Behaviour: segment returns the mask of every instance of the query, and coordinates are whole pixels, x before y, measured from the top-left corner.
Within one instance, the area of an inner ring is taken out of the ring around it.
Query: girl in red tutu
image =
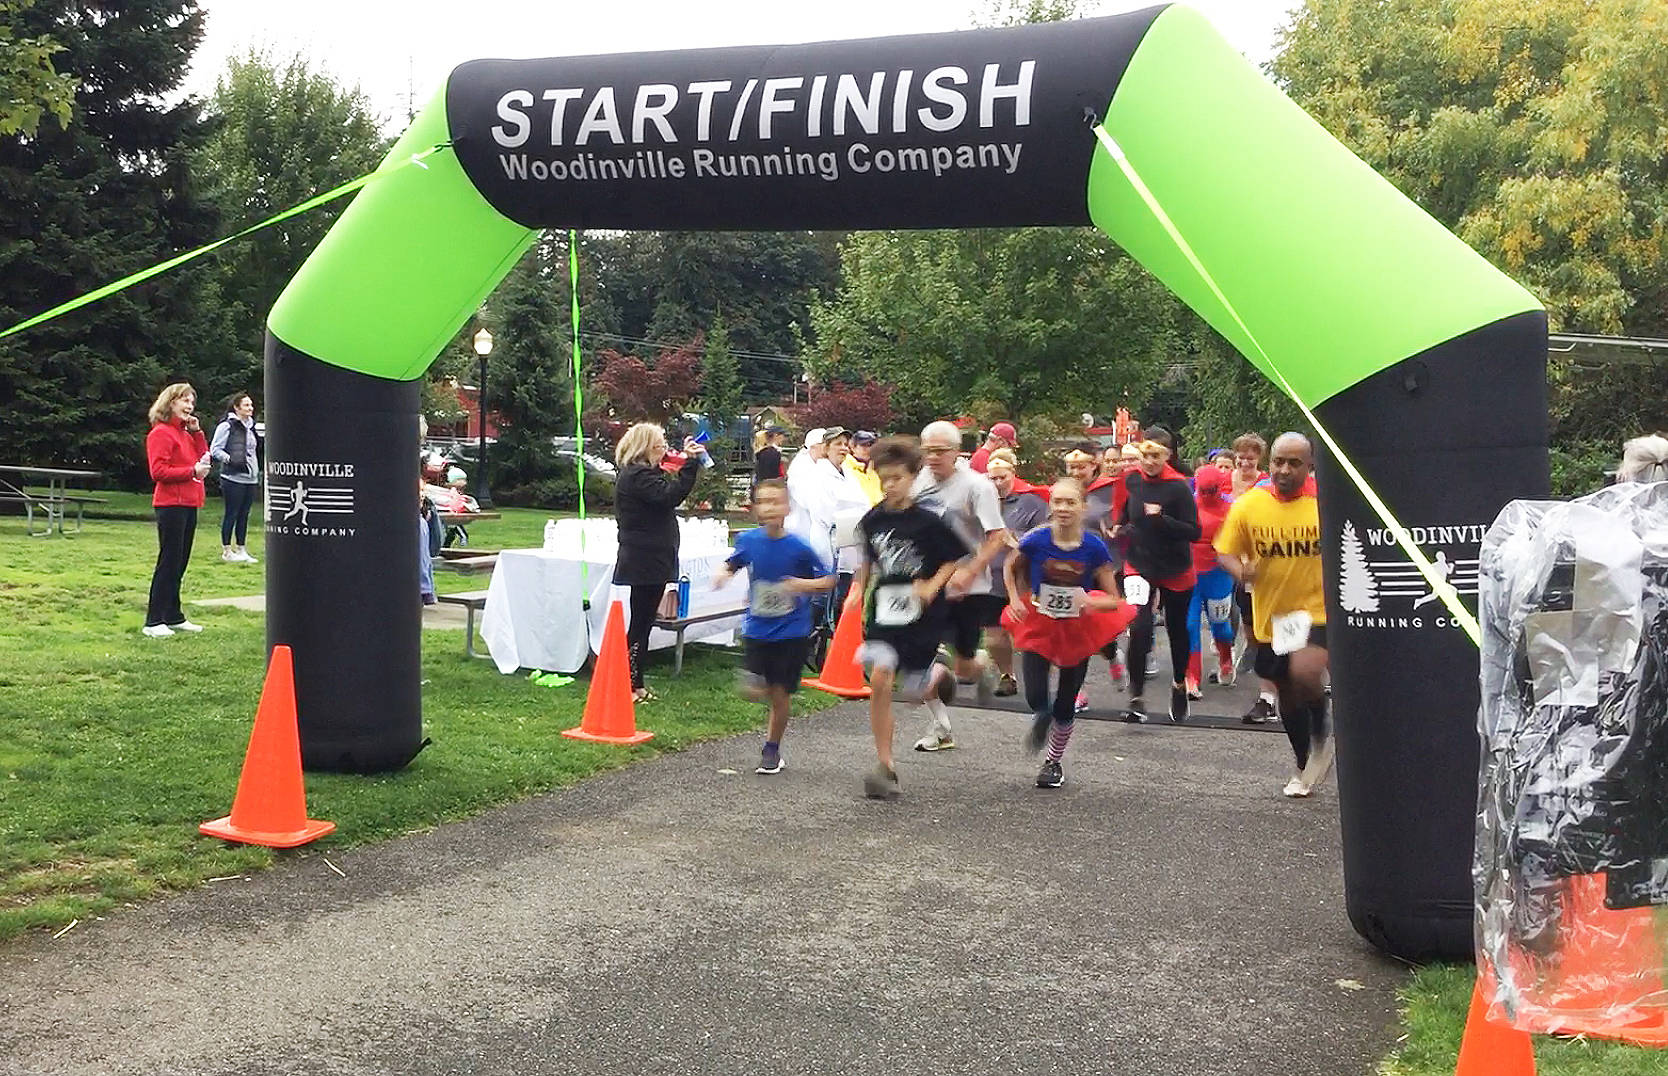
[[[1022,667],[1027,703],[1035,714],[1027,742],[1032,750],[1048,749],[1036,786],[1052,788],[1063,784],[1062,760],[1074,726],[1074,702],[1086,674],[1089,657],[1107,647],[1130,624],[1135,612],[1118,598],[1113,559],[1103,539],[1084,530],[1085,501],[1082,486],[1072,478],[1057,481],[1049,492],[1049,524],[1027,534],[1004,566],[1010,601],[1001,618],[1017,649],[1023,652]],[[1049,686],[1052,670],[1059,669],[1059,678],[1051,704]]]

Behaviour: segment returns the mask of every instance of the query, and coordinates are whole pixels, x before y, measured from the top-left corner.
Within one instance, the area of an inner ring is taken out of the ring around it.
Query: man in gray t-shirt
[[[976,682],[979,701],[988,705],[995,686],[994,670],[977,657],[984,628],[997,625],[1006,602],[1001,585],[993,576],[992,565],[1004,544],[1006,531],[997,493],[988,478],[972,470],[960,457],[961,433],[952,423],[940,421],[929,424],[920,435],[925,463],[912,492],[916,503],[940,516],[967,545],[972,557],[956,571],[947,588],[951,610],[949,640],[955,655],[957,678],[963,682]],[[919,751],[935,751],[955,746],[947,720],[941,719],[914,746]]]

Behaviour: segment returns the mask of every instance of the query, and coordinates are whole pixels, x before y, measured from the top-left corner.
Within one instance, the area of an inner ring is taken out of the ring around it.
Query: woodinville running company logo
[[[268,534],[338,538],[352,538],[356,533],[354,487],[350,484],[354,474],[353,464],[279,461],[269,460],[266,469],[265,502],[265,529]]]
[[[1339,566],[1339,600],[1349,626],[1359,628],[1418,629],[1430,626],[1441,628],[1457,627],[1435,589],[1397,543],[1389,528],[1368,528],[1359,532],[1353,522],[1347,520],[1342,528]],[[1479,564],[1477,554],[1487,525],[1463,524],[1407,528],[1413,542],[1426,552],[1440,577],[1462,598],[1477,596]]]
[[[498,97],[491,137],[501,149],[498,162],[507,180],[568,182],[756,177],[816,177],[831,183],[846,174],[909,172],[942,176],[948,173],[995,169],[1010,175],[1019,168],[1025,144],[998,138],[994,129],[1029,127],[1036,60],[1007,65],[991,62],[978,71],[950,64],[933,68],[917,79],[915,70],[758,78],[643,84],[622,99],[613,87],[512,88]],[[926,144],[895,144],[898,137],[927,139]],[[888,146],[872,146],[864,137],[886,137]],[[692,145],[686,146],[678,131],[688,136],[693,125]],[[738,142],[748,142],[747,153],[733,150]],[[830,139],[843,142],[837,149],[824,148]],[[960,142],[944,138],[965,132]]]

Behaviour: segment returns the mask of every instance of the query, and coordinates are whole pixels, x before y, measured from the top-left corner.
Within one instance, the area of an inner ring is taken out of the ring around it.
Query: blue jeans
[[[252,505],[259,487],[257,483],[246,483],[223,480],[221,485],[224,502],[224,513],[221,526],[222,545],[231,545],[234,530],[238,546],[246,545],[247,527]]]

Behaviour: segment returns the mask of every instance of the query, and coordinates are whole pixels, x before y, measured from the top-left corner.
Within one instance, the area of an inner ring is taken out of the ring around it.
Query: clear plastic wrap
[[[1496,983],[1496,1014],[1529,1031],[1594,1035],[1668,1047],[1668,788],[1668,483],[1616,485],[1572,502],[1511,502],[1483,538],[1480,569],[1482,763],[1474,872],[1479,970]]]

